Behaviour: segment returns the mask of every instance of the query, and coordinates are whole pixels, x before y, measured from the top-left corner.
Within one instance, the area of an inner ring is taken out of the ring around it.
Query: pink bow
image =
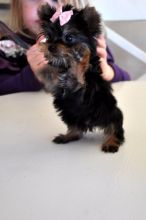
[[[60,25],[62,26],[68,22],[73,14],[73,11],[71,10],[63,12],[62,11],[62,6],[60,6],[51,18],[50,20],[53,22],[55,22],[56,19],[59,18]]]

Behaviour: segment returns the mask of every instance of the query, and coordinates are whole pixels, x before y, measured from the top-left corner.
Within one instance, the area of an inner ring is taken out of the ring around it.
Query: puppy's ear
[[[85,22],[87,27],[86,27],[88,31],[92,36],[96,36],[101,34],[102,32],[102,22],[101,15],[96,11],[95,7],[91,7],[87,6],[82,10],[82,18],[83,18]]]
[[[45,4],[44,4],[38,9],[38,13],[39,17],[42,22],[47,21],[49,23],[51,17],[52,17],[56,10],[55,8],[50,7],[48,3]]]

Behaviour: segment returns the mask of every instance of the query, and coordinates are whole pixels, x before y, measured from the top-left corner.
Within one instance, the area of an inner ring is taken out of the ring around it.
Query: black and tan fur
[[[104,131],[105,135],[105,140],[101,147],[104,152],[117,152],[120,146],[124,141],[123,118],[122,112],[117,106],[117,102],[115,98],[112,94],[111,84],[103,79],[101,75],[102,73],[100,66],[100,62],[96,52],[97,42],[95,38],[99,36],[102,32],[101,21],[101,17],[95,9],[94,7],[86,7],[83,9],[78,10],[67,4],[63,9],[63,11],[73,9],[73,14],[69,22],[62,26],[60,26],[58,18],[53,24],[50,20],[55,11],[55,10],[46,5],[41,8],[42,9],[38,12],[42,22],[42,29],[48,41],[40,47],[45,53],[45,55],[48,60],[48,67],[41,72],[36,76],[43,82],[45,89],[49,92],[51,92],[54,98],[54,105],[58,113],[67,126],[68,130],[66,134],[57,135],[53,141],[56,143],[66,143],[80,139],[85,132],[92,131],[98,127]]]

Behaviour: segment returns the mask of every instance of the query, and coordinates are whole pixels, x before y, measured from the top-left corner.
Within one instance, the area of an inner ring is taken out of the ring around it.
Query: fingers
[[[100,66],[102,70],[102,75],[101,75],[103,79],[107,81],[111,81],[113,79],[114,75],[114,71],[112,67],[104,60],[101,62],[100,61]]]
[[[97,37],[98,46],[102,48],[106,49],[106,43],[105,39],[103,35],[101,35],[98,39]]]
[[[111,81],[114,76],[114,71],[112,67],[107,63],[107,57],[106,42],[104,36],[99,36],[101,37],[97,38],[97,46],[96,50],[98,55],[100,58],[100,65],[102,72],[102,77],[104,80]]]
[[[40,61],[45,61],[43,60],[47,61],[46,60],[44,53],[45,52],[42,52],[38,46],[39,45],[34,44],[36,45],[34,45],[28,50],[26,54],[27,56],[28,62],[33,61],[31,62],[38,64],[36,63],[40,63]]]
[[[26,55],[31,58],[37,56],[37,55],[41,55],[42,53],[40,50],[38,45],[36,44],[31,47],[30,48],[29,50],[28,48]]]
[[[32,46],[27,52],[27,54],[26,52],[28,62],[31,68],[34,73],[38,73],[43,67],[45,67],[48,62],[48,61],[45,57],[44,52],[41,51],[39,46],[36,44]]]
[[[101,35],[98,39],[97,37],[97,50],[96,48],[97,52],[97,53],[100,58],[107,59],[106,43],[104,36]]]
[[[97,50],[96,50],[99,57],[106,60],[107,56],[107,54],[106,49],[98,47]]]

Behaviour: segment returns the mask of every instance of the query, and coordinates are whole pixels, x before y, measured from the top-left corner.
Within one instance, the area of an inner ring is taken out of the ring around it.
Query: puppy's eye
[[[67,34],[65,37],[65,41],[68,43],[73,43],[74,41],[74,36],[71,34]]]

